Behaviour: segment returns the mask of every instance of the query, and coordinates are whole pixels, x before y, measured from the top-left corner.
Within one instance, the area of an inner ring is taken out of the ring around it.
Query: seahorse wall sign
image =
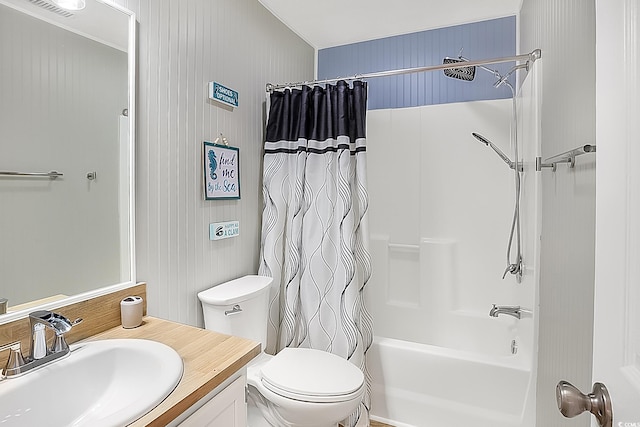
[[[204,142],[204,178],[205,200],[226,199],[240,199],[240,181],[239,148],[207,142]]]
[[[217,175],[215,172],[217,168],[217,162],[216,155],[214,150],[210,150],[208,154],[209,164],[210,173],[210,177],[213,181],[217,179]]]

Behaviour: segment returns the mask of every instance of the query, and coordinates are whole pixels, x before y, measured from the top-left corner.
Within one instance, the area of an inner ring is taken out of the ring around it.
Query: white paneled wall
[[[256,272],[260,238],[262,145],[265,114],[265,83],[311,79],[314,72],[314,50],[275,18],[255,0],[162,0],[118,0],[120,4],[136,12],[139,24],[136,208],[136,235],[137,279],[148,283],[148,313],[175,321],[202,326],[201,310],[197,298],[197,292],[232,278]],[[232,145],[240,148],[241,200],[205,201],[202,194],[202,142],[214,140],[222,132]],[[239,92],[239,107],[233,111],[207,100],[207,82],[215,80]],[[227,220],[240,220],[240,237],[213,242],[209,240],[209,223]]]
[[[586,415],[567,420],[560,415],[555,403],[555,386],[559,380],[565,379],[584,390],[591,390],[594,267],[595,253],[595,155],[578,157],[575,170],[560,166],[555,174],[548,170],[542,172],[542,198],[543,212],[541,257],[540,309],[537,402],[537,425],[547,427],[589,426],[590,420]],[[520,18],[521,52],[541,47],[543,54],[541,129],[543,158],[552,156],[585,144],[595,143],[595,1],[571,0],[564,1],[542,0],[524,0]]]
[[[540,273],[541,198],[541,173],[535,171],[535,158],[540,155],[541,146],[540,135],[541,82],[543,71],[543,63],[539,60],[530,69],[520,86],[517,97],[518,111],[518,141],[524,163],[524,170],[521,183],[520,217],[521,223],[523,257],[525,269],[522,282],[517,288],[519,304],[533,311],[533,316],[523,316],[518,323],[519,345],[518,354],[523,353],[532,359],[528,361],[532,373],[527,391],[527,401],[522,417],[525,426],[536,426],[536,400],[537,359],[539,312],[537,303],[539,299]]]

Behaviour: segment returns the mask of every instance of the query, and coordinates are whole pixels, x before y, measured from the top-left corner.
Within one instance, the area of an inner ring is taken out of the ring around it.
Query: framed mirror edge
[[[35,305],[27,308],[4,314],[0,316],[0,325],[6,324],[24,318],[28,317],[29,313],[39,310],[53,310],[76,303],[112,293],[132,287],[138,284],[138,283],[134,281],[124,282],[119,284],[111,285],[100,288],[83,293],[70,296],[51,302]]]
[[[136,13],[116,3],[112,0],[95,0],[121,12],[128,16],[128,32],[127,59],[128,67],[127,74],[129,93],[128,91],[127,114],[129,121],[129,148],[128,152],[129,158],[129,209],[128,213],[129,257],[129,266],[130,280],[120,283],[106,286],[46,303],[35,305],[31,307],[0,315],[0,326],[27,317],[31,312],[39,310],[52,310],[69,305],[132,287],[138,284],[136,280],[135,243],[135,155],[136,121],[135,109],[136,105],[136,86],[137,28]]]

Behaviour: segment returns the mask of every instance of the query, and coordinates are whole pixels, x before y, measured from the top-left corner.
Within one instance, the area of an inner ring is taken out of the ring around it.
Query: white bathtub
[[[371,419],[402,427],[409,426],[432,427],[518,427],[533,426],[530,392],[531,370],[523,368],[517,356],[501,357],[479,354],[387,338],[376,337],[368,355],[368,365],[372,378],[372,402]]]

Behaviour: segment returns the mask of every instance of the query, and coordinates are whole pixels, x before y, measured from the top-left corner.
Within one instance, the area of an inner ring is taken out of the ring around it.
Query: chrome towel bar
[[[37,177],[47,177],[51,179],[55,179],[58,177],[62,177],[63,173],[58,172],[54,170],[49,172],[43,172],[29,173],[25,172],[5,171],[0,171],[0,176],[16,176]]]
[[[540,171],[544,168],[551,168],[555,173],[558,163],[564,163],[568,164],[571,169],[575,166],[575,157],[579,155],[596,152],[596,146],[587,144],[576,148],[549,158],[542,162],[541,157],[536,157],[536,171]]]

